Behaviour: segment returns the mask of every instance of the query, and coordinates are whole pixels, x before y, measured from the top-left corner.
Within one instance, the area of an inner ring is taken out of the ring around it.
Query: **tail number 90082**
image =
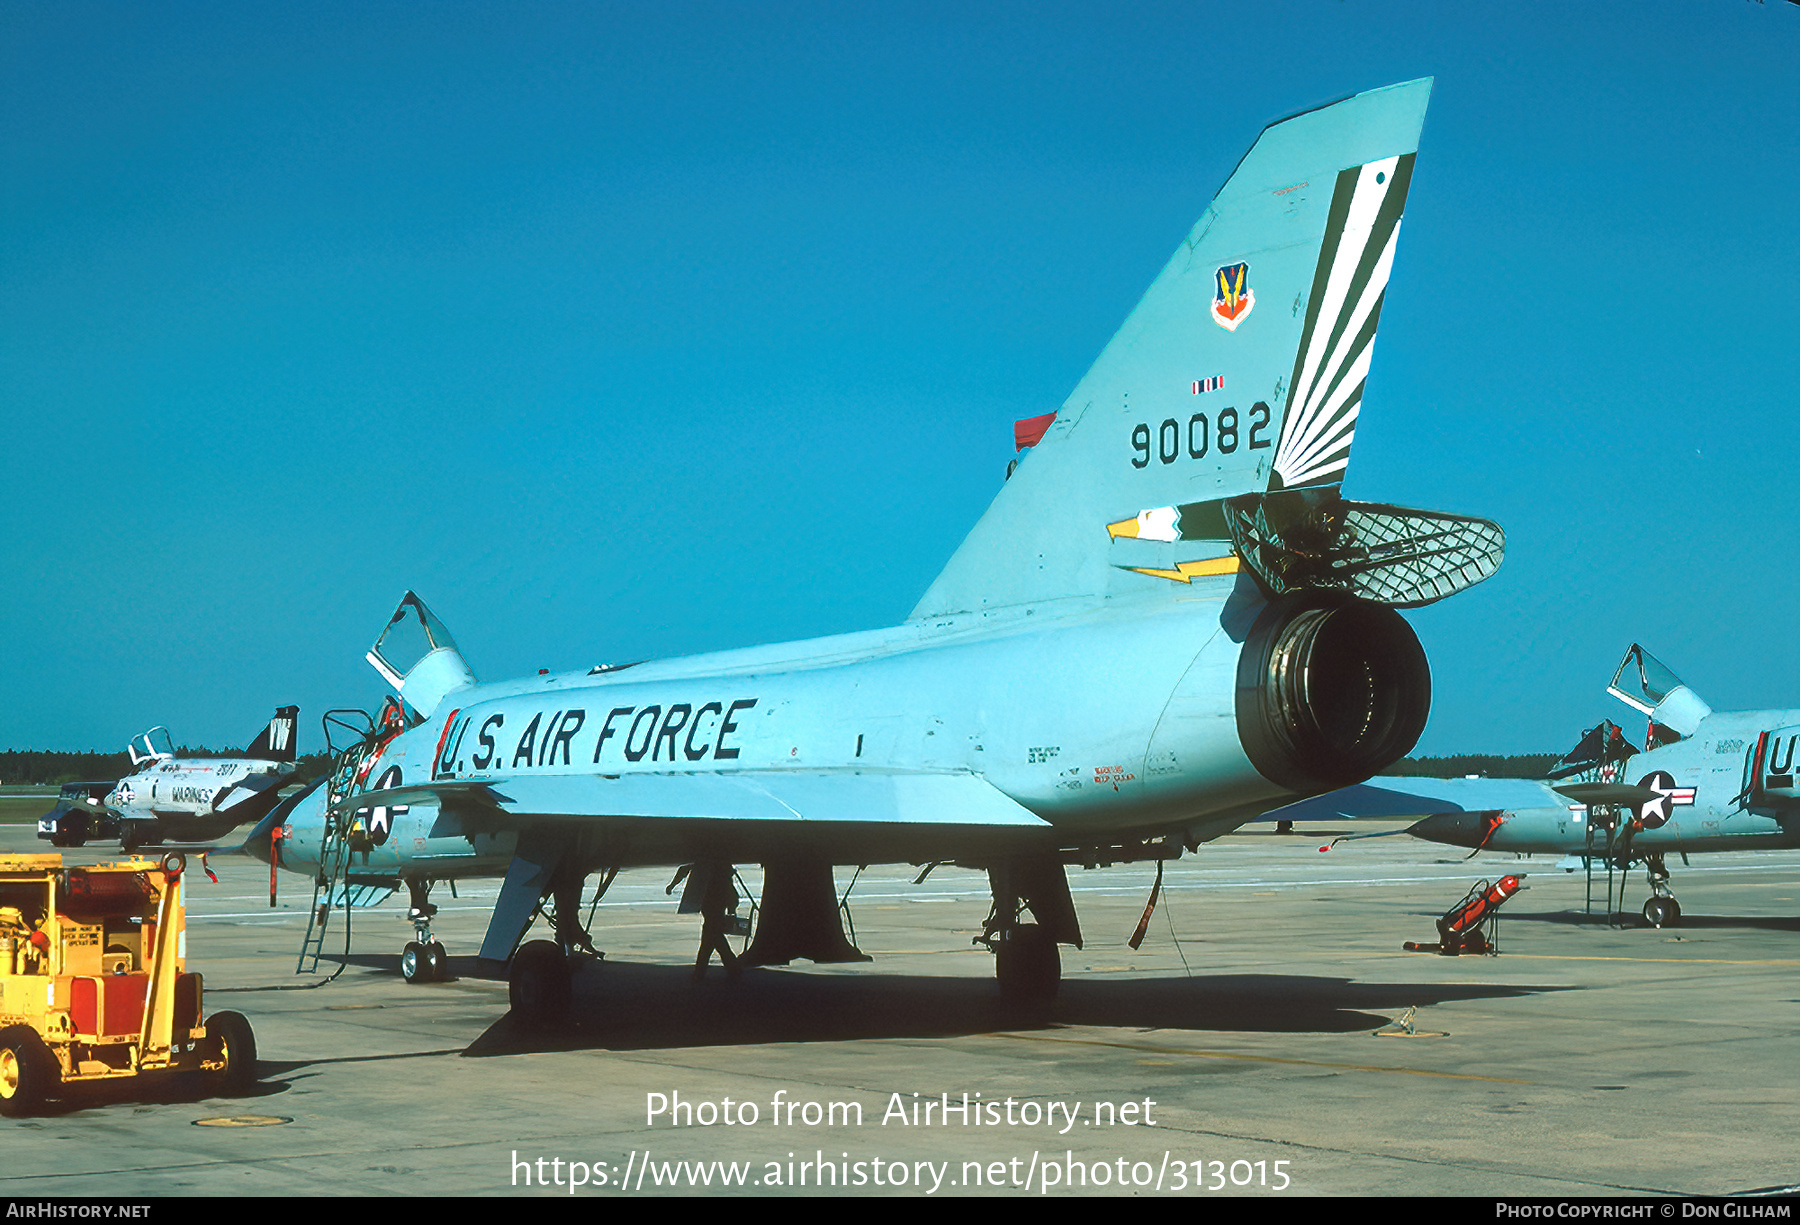
[[[1193,460],[1203,459],[1214,447],[1221,454],[1233,454],[1240,446],[1240,418],[1236,408],[1228,407],[1219,411],[1216,422],[1210,422],[1206,413],[1193,413],[1185,423],[1173,418],[1164,420],[1154,431],[1147,422],[1134,425],[1131,437],[1133,452],[1132,465],[1139,469],[1147,468],[1154,459],[1167,466],[1184,457]],[[1257,401],[1249,411],[1248,449],[1263,449],[1272,445],[1267,435],[1272,412],[1267,402]]]

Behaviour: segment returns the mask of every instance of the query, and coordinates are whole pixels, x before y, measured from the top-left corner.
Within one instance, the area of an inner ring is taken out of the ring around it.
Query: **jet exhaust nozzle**
[[[1409,624],[1392,608],[1330,591],[1308,591],[1280,597],[1259,615],[1239,654],[1235,710],[1241,743],[1252,764],[1269,780],[1297,792],[1318,792],[1358,783],[1407,754],[1423,731],[1430,708],[1430,674],[1425,654]]]

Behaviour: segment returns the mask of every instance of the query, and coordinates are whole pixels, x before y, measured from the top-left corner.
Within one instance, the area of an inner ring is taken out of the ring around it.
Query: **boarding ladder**
[[[1615,800],[1586,802],[1583,806],[1584,844],[1582,855],[1586,879],[1585,913],[1592,917],[1597,872],[1594,862],[1599,859],[1605,871],[1606,923],[1616,922],[1630,870],[1633,808]],[[1627,763],[1637,750],[1624,738],[1620,727],[1606,720],[1584,732],[1578,744],[1553,765],[1547,777],[1553,784],[1613,785],[1624,780]]]
[[[349,952],[350,904],[348,873],[352,852],[349,828],[354,814],[331,811],[355,790],[360,769],[379,742],[373,720],[362,710],[336,710],[327,712],[323,720],[328,745],[334,729],[353,732],[356,738],[337,756],[327,790],[324,825],[320,837],[319,863],[307,928],[295,973],[317,973],[332,909],[341,907],[344,911],[345,953]],[[349,719],[358,715],[366,730]]]

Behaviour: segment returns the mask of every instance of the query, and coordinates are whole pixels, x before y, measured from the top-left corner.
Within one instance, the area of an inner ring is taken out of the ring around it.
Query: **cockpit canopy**
[[[160,725],[139,736],[127,746],[134,766],[141,766],[172,758],[174,754],[172,738],[166,727]]]
[[[1665,665],[1634,642],[1619,666],[1607,691],[1621,701],[1649,717],[1648,748],[1690,737],[1711,712],[1711,707]]]
[[[1547,777],[1554,780],[1575,777],[1591,782],[1613,782],[1621,776],[1620,766],[1636,752],[1635,747],[1625,740],[1622,729],[1608,719],[1584,732],[1578,743],[1553,765]]]
[[[414,592],[407,591],[366,659],[420,716],[428,718],[446,694],[473,684],[476,680],[446,627],[432,614]]]

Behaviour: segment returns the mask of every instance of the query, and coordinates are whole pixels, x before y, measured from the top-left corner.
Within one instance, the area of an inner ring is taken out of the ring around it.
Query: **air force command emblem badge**
[[[1254,294],[1248,285],[1248,263],[1241,262],[1217,268],[1216,277],[1216,292],[1211,308],[1212,317],[1223,328],[1233,332],[1254,308]]]

